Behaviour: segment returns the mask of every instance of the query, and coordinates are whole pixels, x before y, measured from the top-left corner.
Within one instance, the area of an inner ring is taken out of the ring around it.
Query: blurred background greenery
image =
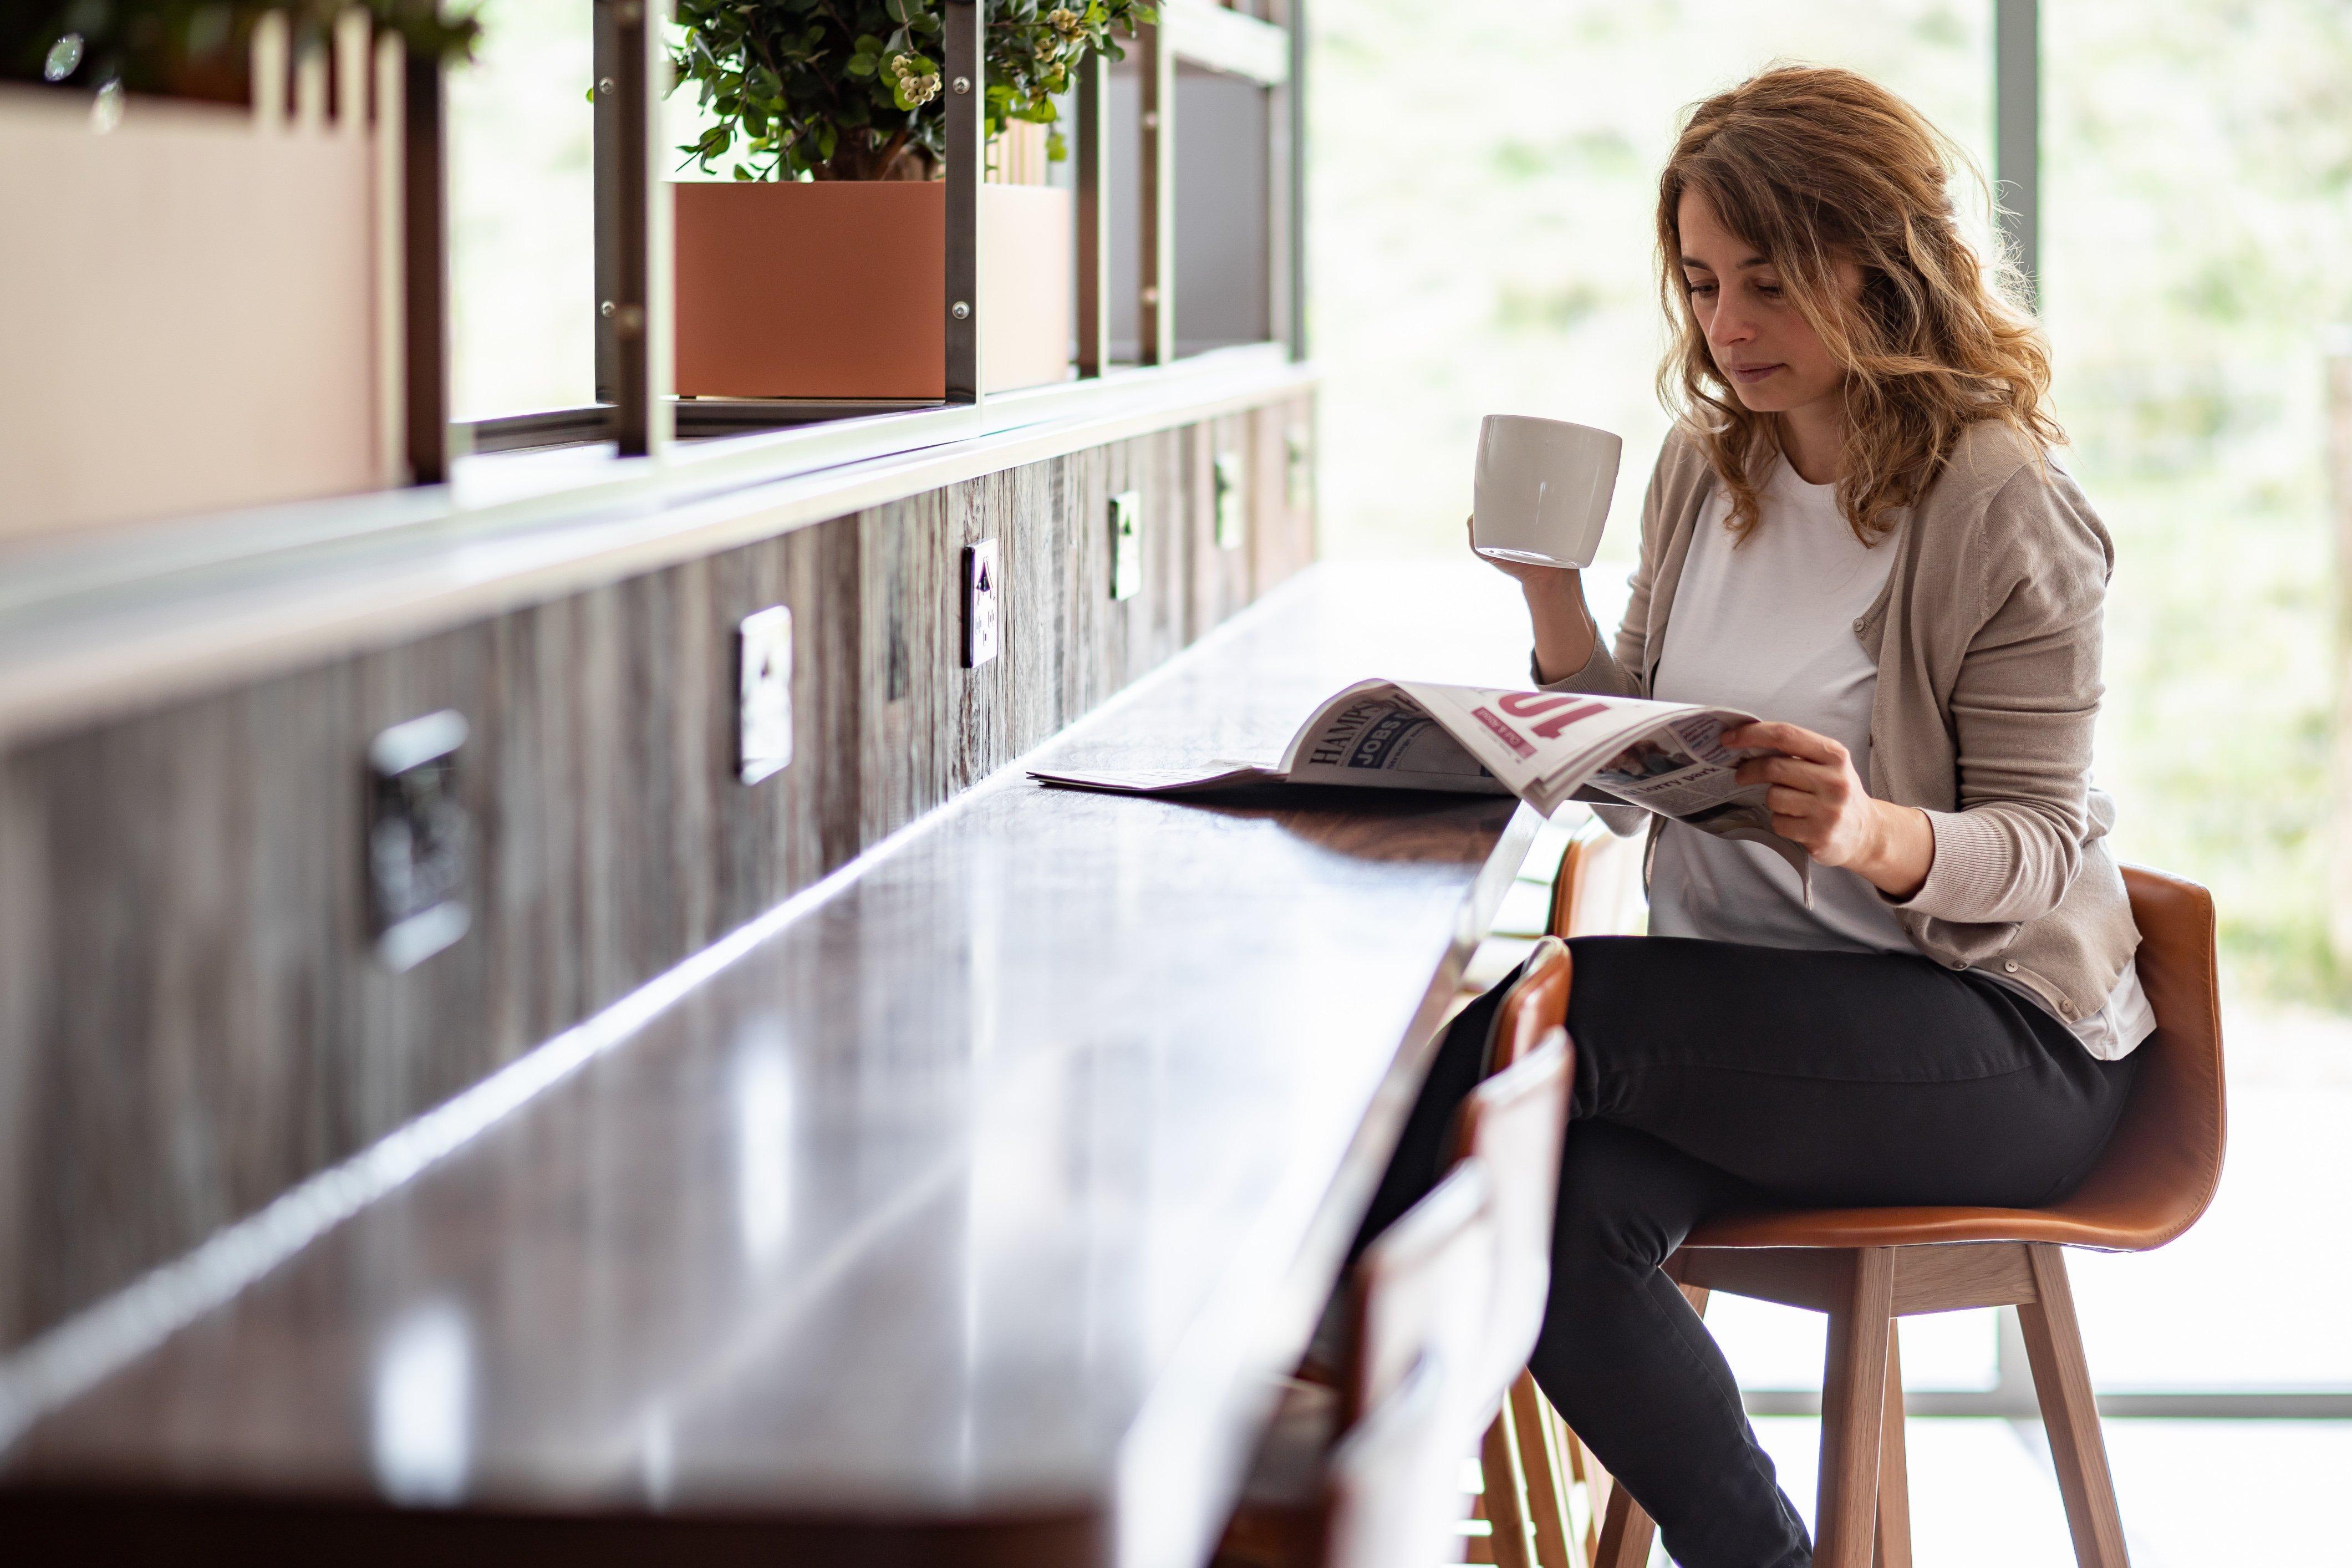
[[[2117,540],[2099,773],[2119,799],[2121,851],[2207,881],[2220,899],[2231,986],[2250,999],[2352,1008],[2352,974],[2329,957],[2323,910],[2332,610],[2320,353],[2329,327],[2352,313],[2352,8],[2336,0],[2177,0],[2158,12],[2106,0],[2043,0],[2042,287],[2072,467]],[[1834,63],[1862,69],[1911,100],[1991,171],[1990,0],[1664,0],[1435,10],[1414,0],[1317,0],[1311,146],[1313,333],[1325,380],[1320,475],[1326,552],[1338,557],[1458,552],[1478,417],[1500,410],[1579,419],[1623,433],[1628,448],[1603,563],[1629,563],[1642,488],[1667,422],[1652,388],[1662,337],[1653,254],[1654,180],[1684,109],[1774,60]],[[1980,235],[1990,227],[1980,192],[1960,193]]]

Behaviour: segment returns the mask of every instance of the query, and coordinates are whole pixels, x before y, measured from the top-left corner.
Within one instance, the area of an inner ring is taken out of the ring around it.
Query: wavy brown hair
[[[1836,495],[1843,513],[1865,544],[1882,537],[1930,488],[1969,424],[1999,419],[2043,447],[2064,439],[2049,409],[2048,349],[2033,320],[2017,305],[2017,274],[2005,257],[1983,260],[1959,235],[1947,183],[1961,171],[1983,182],[1960,150],[1906,102],[1860,75],[1842,68],[1787,67],[1766,70],[1695,107],[1661,175],[1657,216],[1663,301],[1680,331],[1659,372],[1660,395],[1702,446],[1733,501],[1728,525],[1743,538],[1759,518],[1757,486],[1780,446],[1778,417],[1747,411],[1714,362],[1682,277],[1678,214],[1685,193],[1702,193],[1729,231],[1754,246],[1777,271],[1788,294],[1840,365],[1847,425]],[[1840,289],[1833,266],[1843,259],[1860,270],[1859,296]]]

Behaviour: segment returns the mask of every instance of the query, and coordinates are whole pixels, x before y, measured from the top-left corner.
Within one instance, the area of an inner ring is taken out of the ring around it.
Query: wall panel
[[[1298,399],[995,474],[455,629],[37,742],[0,758],[0,1349],[16,1343],[512,1060],[977,782],[1176,652],[1309,559],[1310,524],[1265,478],[1307,404]],[[385,726],[444,707],[467,717],[459,786],[475,822],[469,934],[404,974],[387,973],[366,952],[362,854],[364,747]],[[745,614],[781,602],[795,617],[794,762],[751,788],[735,780],[734,626]],[[1001,656],[977,671],[961,667],[961,547],[997,539],[1003,572]],[[1146,570],[1136,599],[1109,598],[1108,497],[1129,488],[1143,494]],[[1212,463],[1226,448],[1244,451],[1251,503],[1244,548],[1215,546]]]

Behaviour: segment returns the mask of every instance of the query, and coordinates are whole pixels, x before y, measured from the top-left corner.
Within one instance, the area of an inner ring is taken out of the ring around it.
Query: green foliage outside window
[[[673,55],[678,85],[698,84],[702,104],[717,121],[681,151],[710,173],[730,162],[736,179],[919,180],[931,178],[946,152],[941,0],[677,0],[676,20],[686,35]],[[1053,126],[1058,116],[1053,98],[1072,86],[1076,67],[1094,49],[1124,58],[1112,32],[1155,20],[1151,6],[1138,0],[992,0],[983,34],[986,132],[992,137],[1015,121]],[[1049,157],[1066,155],[1056,130],[1048,138]]]

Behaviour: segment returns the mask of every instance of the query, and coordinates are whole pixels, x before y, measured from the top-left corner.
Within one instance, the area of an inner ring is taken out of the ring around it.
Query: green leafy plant
[[[680,151],[711,173],[730,161],[737,179],[919,180],[931,177],[945,153],[941,0],[677,0],[676,19],[685,35],[673,54],[678,85],[694,83],[716,123]],[[1124,58],[1113,30],[1133,31],[1156,15],[1142,0],[992,0],[983,34],[985,127],[992,137],[1016,121],[1052,126],[1058,116],[1053,97],[1069,89],[1077,65],[1094,49]],[[1066,155],[1061,134],[1049,132],[1048,156]]]
[[[446,16],[436,0],[18,0],[0,6],[0,79],[88,90],[113,83],[131,91],[240,102],[248,98],[248,48],[254,26],[269,11],[286,13],[297,48],[325,44],[340,14],[355,7],[372,14],[380,30],[398,33],[415,54],[450,61],[469,57],[481,31],[470,10]]]

